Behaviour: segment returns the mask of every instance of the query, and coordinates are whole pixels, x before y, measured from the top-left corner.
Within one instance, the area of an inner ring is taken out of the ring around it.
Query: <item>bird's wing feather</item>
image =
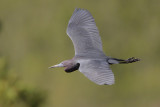
[[[99,35],[99,32],[96,26],[94,19],[90,13],[89,11],[82,9],[75,9],[75,10],[69,21],[68,27],[67,29],[67,33],[68,35],[71,39],[73,43],[75,50],[75,55],[85,54],[87,51],[87,53],[90,52],[95,52],[96,50],[96,53],[102,53],[102,44],[101,39]]]
[[[90,60],[86,61],[81,61],[80,63],[80,67],[79,69],[81,73],[82,73],[89,79],[97,84],[102,85],[110,85],[114,84],[114,74],[113,74],[111,69],[109,68],[109,64],[104,60]]]

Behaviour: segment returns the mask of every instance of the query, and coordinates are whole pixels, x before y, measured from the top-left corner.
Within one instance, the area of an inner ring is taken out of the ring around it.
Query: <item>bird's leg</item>
[[[116,60],[121,64],[126,64],[135,62],[140,61],[140,59],[132,57],[130,58],[127,59],[127,60],[112,58]]]
[[[130,58],[129,58],[126,60],[114,58],[110,58],[109,57],[108,62],[110,65],[115,64],[126,64],[135,62],[140,61],[140,59],[132,57]]]

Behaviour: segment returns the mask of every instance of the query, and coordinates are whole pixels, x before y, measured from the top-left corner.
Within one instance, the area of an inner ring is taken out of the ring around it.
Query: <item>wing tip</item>
[[[90,12],[86,9],[82,8],[75,8],[74,12],[83,11]]]
[[[113,85],[115,83],[104,83],[106,84],[102,84],[105,85]]]
[[[115,81],[113,76],[113,79],[108,80],[100,83],[100,82],[96,84],[101,85],[111,85],[115,84]]]
[[[95,83],[99,85],[111,85],[115,84],[115,83],[114,79],[113,81],[108,81],[100,83],[96,82]]]
[[[76,11],[81,10],[85,10],[87,9],[81,8],[75,8]]]

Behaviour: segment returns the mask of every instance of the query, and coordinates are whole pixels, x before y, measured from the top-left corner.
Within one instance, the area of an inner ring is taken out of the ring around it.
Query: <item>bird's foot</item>
[[[124,61],[127,63],[131,63],[136,62],[141,60],[139,58],[131,57],[132,58],[128,58],[128,59]]]

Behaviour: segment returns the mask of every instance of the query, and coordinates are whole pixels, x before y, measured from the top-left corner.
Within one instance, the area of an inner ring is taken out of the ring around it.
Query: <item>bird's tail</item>
[[[140,59],[132,57],[130,58],[129,58],[126,60],[114,58],[109,58],[107,61],[110,65],[115,64],[126,64],[135,62],[140,61]]]

